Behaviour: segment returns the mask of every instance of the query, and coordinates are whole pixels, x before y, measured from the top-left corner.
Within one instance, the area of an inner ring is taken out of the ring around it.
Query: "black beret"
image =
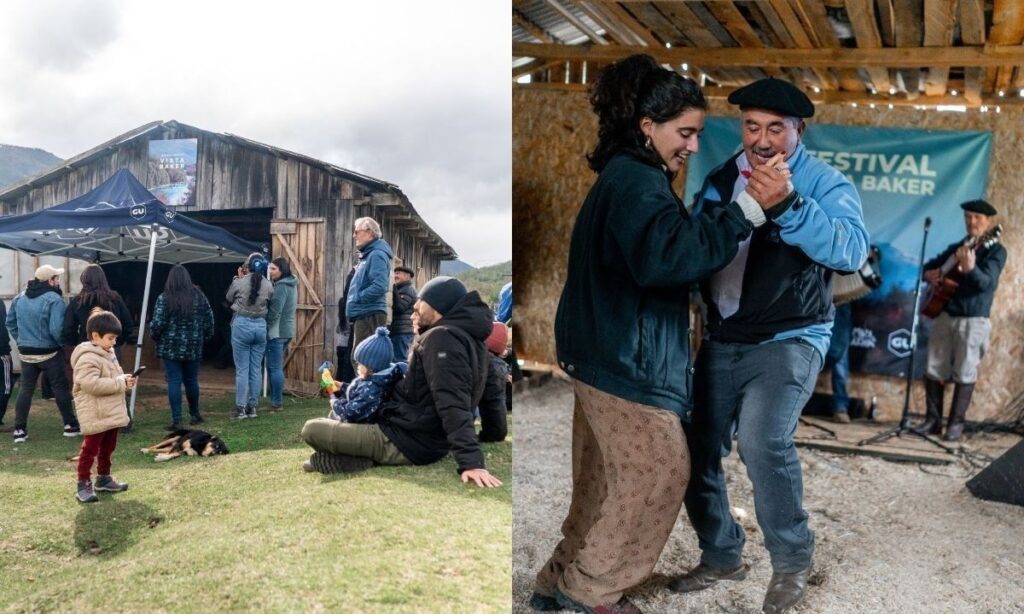
[[[415,271],[408,267],[404,266],[398,266],[393,270],[396,272],[403,272],[408,274],[411,276],[415,276]]]
[[[788,81],[772,78],[766,78],[754,82],[736,90],[728,96],[728,102],[741,107],[753,107],[771,110],[787,116],[802,118],[812,117],[815,111],[814,106],[808,97],[799,89]]]
[[[965,202],[960,205],[963,210],[980,213],[984,215],[991,216],[997,215],[997,210],[988,202],[982,199],[978,199],[966,202]]]

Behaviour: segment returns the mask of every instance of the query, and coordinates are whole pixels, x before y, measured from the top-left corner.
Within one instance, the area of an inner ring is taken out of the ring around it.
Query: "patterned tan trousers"
[[[623,591],[645,580],[656,564],[679,513],[690,474],[689,453],[679,417],[670,411],[627,401],[574,381],[575,401],[572,450],[573,490],[569,511],[562,526],[563,538],[537,576],[536,589],[540,594],[553,595],[555,587],[571,598],[591,606],[615,603],[621,598]]]

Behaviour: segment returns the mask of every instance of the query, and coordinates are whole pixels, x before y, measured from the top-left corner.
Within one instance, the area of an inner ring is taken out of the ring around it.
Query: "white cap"
[[[56,268],[50,265],[42,265],[35,270],[35,278],[39,281],[47,281],[57,276],[64,274],[65,270],[60,268]]]

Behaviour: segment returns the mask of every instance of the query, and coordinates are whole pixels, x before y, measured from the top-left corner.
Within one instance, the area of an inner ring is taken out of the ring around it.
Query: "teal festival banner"
[[[928,260],[952,243],[961,241],[966,235],[960,203],[985,196],[992,140],[990,132],[857,127],[810,123],[801,140],[809,152],[845,174],[859,191],[871,243],[880,247],[883,285],[853,304],[854,327],[850,353],[851,370],[904,377],[908,361],[914,290],[916,286],[925,217],[933,218],[925,253]],[[708,172],[740,150],[741,142],[739,115],[734,118],[708,116],[701,139],[699,153],[689,159],[685,189],[685,201],[690,204]],[[922,316],[914,376],[923,375],[931,320]]]

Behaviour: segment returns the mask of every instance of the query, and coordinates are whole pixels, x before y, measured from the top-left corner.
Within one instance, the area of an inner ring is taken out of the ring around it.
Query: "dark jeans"
[[[64,367],[64,359],[62,351],[58,350],[56,355],[41,363],[35,364],[22,361],[21,383],[16,405],[15,428],[23,429],[27,427],[27,421],[32,399],[40,374],[44,374],[49,380],[59,410],[65,425],[78,427],[78,423],[72,408],[72,400]]]
[[[789,573],[804,569],[810,565],[814,547],[814,533],[807,526],[807,515],[802,506],[803,491],[801,469],[793,438],[800,413],[810,396],[823,359],[810,344],[797,339],[754,345],[707,341],[702,344],[696,363],[694,408],[691,423],[686,429],[693,470],[685,501],[687,512],[698,535],[702,562],[714,568],[731,568],[739,565],[745,539],[743,530],[730,515],[722,458],[731,450],[733,425],[737,424],[740,455],[753,486],[755,511],[775,571]]]
[[[393,362],[403,361],[408,362],[408,355],[414,338],[414,334],[399,334],[395,335],[391,335],[391,339],[394,353]]]
[[[835,318],[830,345],[825,360],[825,369],[831,369],[831,378],[833,394],[833,408],[836,413],[844,413],[848,410],[849,400],[847,385],[850,373],[849,364],[849,350],[852,332],[852,307],[850,303],[836,307]]]
[[[97,475],[110,475],[111,467],[111,457],[116,448],[119,429],[115,428],[103,432],[85,436],[81,448],[77,467],[78,479],[82,481],[89,480],[94,459],[97,465]]]
[[[12,357],[10,354],[0,355],[0,377],[2,377],[2,381],[0,381],[0,422],[1,424],[8,408],[9,400],[12,393],[13,380]]]
[[[182,399],[181,388],[184,384],[190,415],[197,418],[200,414],[199,405],[200,390],[199,385],[199,376],[200,360],[189,360],[191,361],[163,359],[165,378],[171,412],[172,422],[177,423],[181,421],[181,411]]]
[[[386,326],[387,316],[383,313],[372,314],[362,318],[352,321],[352,328],[351,345],[353,355],[360,342],[374,334],[375,330],[379,327]],[[353,358],[351,361],[354,371],[358,367]]]
[[[337,367],[334,376],[336,380],[343,382],[351,382],[355,377],[355,373],[353,369],[351,358],[351,348],[348,346],[336,346],[337,358]]]

